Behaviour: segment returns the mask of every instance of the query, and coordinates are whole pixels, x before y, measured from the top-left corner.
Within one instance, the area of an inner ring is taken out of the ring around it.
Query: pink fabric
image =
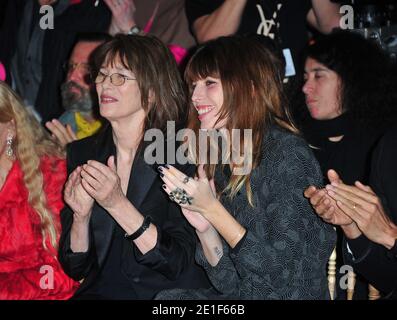
[[[6,79],[6,72],[4,67],[2,63],[0,61],[0,81],[5,81]]]
[[[187,55],[189,51],[184,48],[177,45],[170,44],[168,47],[174,56],[177,63],[179,65]]]
[[[159,6],[159,0],[156,4],[155,8],[152,15],[146,25],[143,30],[145,34],[146,33],[149,33],[152,27],[154,19],[157,13]]]

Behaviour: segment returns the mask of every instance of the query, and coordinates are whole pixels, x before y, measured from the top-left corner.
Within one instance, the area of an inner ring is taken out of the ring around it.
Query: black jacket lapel
[[[94,230],[94,237],[99,266],[102,266],[108,252],[112,237],[116,222],[114,220],[105,210],[96,203],[95,204],[93,210],[91,221],[92,226],[92,230]],[[94,160],[107,164],[108,157],[116,154],[115,146],[113,140],[111,127],[109,124],[98,136],[94,143],[96,144],[94,148],[95,152],[95,156]]]
[[[152,185],[158,174],[155,169],[155,166],[150,165],[145,162],[143,149],[142,147],[135,157],[133,165],[131,171],[129,185],[127,191],[127,197],[135,207],[138,211],[142,202],[145,198]]]

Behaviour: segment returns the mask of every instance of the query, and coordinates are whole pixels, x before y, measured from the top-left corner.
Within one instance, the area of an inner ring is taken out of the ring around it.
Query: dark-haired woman
[[[161,187],[161,181],[157,175],[156,164],[150,164],[144,156],[145,147],[144,134],[147,129],[157,129],[166,136],[167,121],[176,121],[178,126],[183,122],[186,97],[176,63],[168,49],[158,39],[151,37],[118,35],[98,48],[95,60],[98,71],[95,81],[99,100],[99,114],[110,122],[96,135],[73,143],[68,146],[68,171],[70,175],[65,187],[65,198],[68,208],[62,212],[63,231],[60,244],[60,260],[67,274],[78,280],[84,279],[76,295],[76,299],[152,299],[161,289],[178,287],[191,288],[208,287],[208,281],[203,270],[194,264],[195,235],[183,216],[179,207],[170,201]],[[188,174],[191,167],[181,166],[181,170]]]
[[[352,184],[357,180],[368,183],[372,150],[382,133],[391,123],[397,119],[397,112],[395,108],[397,100],[395,85],[395,77],[392,66],[386,54],[374,43],[357,34],[346,31],[339,31],[330,35],[322,37],[315,43],[308,47],[305,68],[305,82],[303,86],[307,111],[301,110],[300,123],[305,137],[311,146],[321,166],[324,178],[328,180],[327,173],[330,168],[336,170],[345,183]],[[358,277],[355,293],[355,298],[367,298],[366,283]],[[338,244],[337,257],[343,257]],[[339,297],[344,297],[344,291],[339,291]]]
[[[322,183],[320,168],[311,150],[288,119],[283,104],[281,62],[264,45],[249,38],[225,37],[207,43],[196,52],[186,67],[185,77],[192,91],[189,127],[197,132],[216,130],[232,137],[226,149],[220,149],[221,153],[227,155],[225,165],[207,164],[199,166],[197,179],[191,179],[172,166],[160,168],[165,189],[172,199],[181,205],[183,213],[196,231],[200,240],[196,253],[196,259],[205,269],[216,290],[173,290],[161,293],[157,298],[299,299],[329,299],[326,274],[326,264],[334,246],[335,234],[331,227],[320,221],[315,215],[303,195],[304,189],[311,183],[318,185]],[[231,135],[234,129],[240,129],[241,135],[236,138]],[[197,152],[193,146],[193,156]]]

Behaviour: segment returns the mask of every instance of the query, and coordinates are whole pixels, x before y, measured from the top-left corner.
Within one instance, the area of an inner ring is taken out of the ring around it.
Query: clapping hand
[[[335,182],[327,186],[328,194],[336,201],[337,205],[344,213],[346,215],[355,222],[357,226],[366,237],[372,241],[383,245],[387,247],[392,247],[397,233],[397,228],[391,221],[385,212],[380,200],[370,187],[366,186],[359,182],[355,182],[355,186],[349,186],[342,183],[337,183]]]
[[[206,231],[211,225],[205,217],[206,214],[211,214],[209,209],[216,200],[217,202],[215,188],[213,180],[208,180],[202,165],[198,167],[198,176],[193,179],[187,176],[173,166],[159,167],[159,171],[161,172],[161,177],[164,182],[163,187],[172,200],[178,203],[181,207],[184,214],[189,222],[200,232]]]
[[[117,173],[114,160],[115,160],[114,156],[110,156],[106,165],[94,160],[90,160],[84,165],[81,172],[82,180],[82,184],[87,193],[98,202],[98,204],[108,211],[114,208],[125,196],[122,191],[119,177]]]
[[[82,221],[88,221],[94,204],[94,200],[87,192],[83,186],[81,176],[82,168],[79,166],[70,174],[67,181],[65,185],[64,194],[64,199],[65,201],[73,211],[76,219],[80,219]]]
[[[337,206],[336,202],[333,198],[328,195],[327,190],[323,189],[318,189],[313,186],[311,186],[306,189],[304,193],[305,197],[309,199],[311,204],[315,211],[325,222],[330,223],[334,225],[345,226],[351,225],[354,221],[347,215]],[[333,170],[328,170],[328,177],[330,181],[335,183],[342,182],[337,173]]]

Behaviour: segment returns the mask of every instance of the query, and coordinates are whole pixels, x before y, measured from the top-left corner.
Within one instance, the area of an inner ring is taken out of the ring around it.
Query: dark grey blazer
[[[254,206],[250,207],[244,187],[232,201],[224,195],[221,200],[226,209],[247,229],[246,235],[234,249],[223,243],[224,254],[216,267],[209,266],[200,244],[196,248],[196,261],[204,267],[213,285],[221,295],[217,295],[214,290],[174,290],[162,293],[157,298],[202,298],[259,299],[329,299],[326,266],[336,242],[336,234],[331,226],[323,222],[313,211],[309,202],[303,195],[305,189],[310,185],[322,186],[322,176],[320,168],[313,154],[304,139],[276,127],[272,127],[265,137],[262,160],[259,167],[253,170],[251,178]],[[216,181],[222,188],[227,182],[228,174],[217,172]]]

